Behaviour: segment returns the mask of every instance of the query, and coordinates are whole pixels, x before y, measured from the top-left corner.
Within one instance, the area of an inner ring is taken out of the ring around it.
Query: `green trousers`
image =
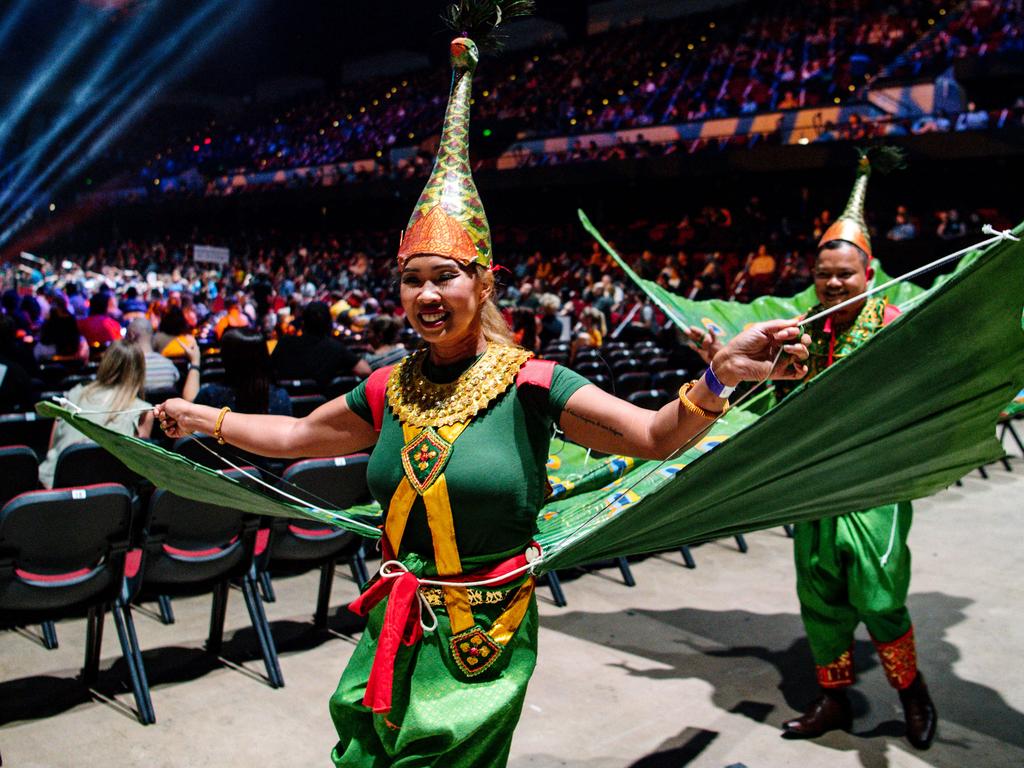
[[[911,619],[905,605],[910,579],[911,556],[906,542],[912,519],[912,508],[909,502],[900,503],[796,525],[794,543],[798,595],[804,624],[815,663],[819,665],[831,664],[852,646],[855,628],[863,621],[875,642],[886,643],[898,639],[910,631]]]
[[[330,711],[340,739],[331,756],[337,767],[382,768],[500,768],[506,765],[513,732],[520,716],[528,683],[536,663],[538,614],[534,595],[524,619],[492,670],[468,681],[455,670],[448,646],[451,631],[446,611],[437,608],[438,629],[411,647],[400,647],[395,666],[392,708],[388,715],[376,715],[361,704],[375,653],[387,600],[382,601],[369,613],[367,626],[330,702]],[[488,628],[501,607],[481,606],[473,611],[480,625]]]

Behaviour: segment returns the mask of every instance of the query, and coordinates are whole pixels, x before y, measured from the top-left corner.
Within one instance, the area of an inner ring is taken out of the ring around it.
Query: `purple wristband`
[[[735,387],[728,387],[721,382],[715,374],[710,363],[703,375],[705,385],[711,393],[720,398],[727,399],[735,391]]]

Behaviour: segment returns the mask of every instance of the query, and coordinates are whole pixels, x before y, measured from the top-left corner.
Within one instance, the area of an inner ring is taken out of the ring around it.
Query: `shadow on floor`
[[[114,696],[133,707],[127,666],[119,654],[115,662],[101,669],[94,688],[100,695],[96,695],[79,680],[80,668],[71,669],[60,675],[37,675],[0,682],[0,726],[13,722],[51,717],[88,702]],[[188,682],[227,667],[254,678],[254,684],[266,683],[265,671],[255,632],[250,626],[226,633],[219,655],[206,653],[201,640],[194,645],[144,648],[143,657],[150,688]],[[270,622],[279,654],[291,654],[313,649],[342,635],[348,636],[361,631],[366,621],[343,609],[332,611],[326,630],[316,631],[309,621],[281,620]],[[5,642],[32,642],[29,638],[17,636],[12,632]],[[107,616],[107,631],[113,632],[112,620]],[[66,663],[71,659],[63,655],[59,663]]]
[[[623,665],[630,675],[652,679],[698,678],[714,686],[713,703],[723,710],[777,727],[802,710],[817,692],[810,652],[796,614],[756,614],[745,611],[716,611],[681,609],[670,611],[631,610],[633,631],[624,630],[623,614],[591,614],[569,611],[544,619],[545,627],[656,661],[663,667],[642,670]],[[926,761],[938,765],[962,765],[968,744],[943,738],[943,726],[962,734],[964,728],[1006,745],[1024,749],[1024,714],[1011,707],[997,690],[956,676],[954,666],[961,656],[957,647],[943,639],[948,629],[964,621],[968,599],[937,593],[912,594],[909,605],[917,626],[919,660],[940,714],[939,736]],[[818,740],[817,744],[842,751],[857,750],[862,766],[887,767],[887,738],[902,739],[904,728],[896,694],[885,684],[872,643],[858,639],[854,649],[855,667],[862,678],[851,694],[855,717],[855,734],[834,733]],[[673,627],[690,640],[644,644],[643,627],[646,620]],[[665,762],[636,762],[633,766],[686,765],[673,751],[683,747],[676,742],[683,734],[644,760],[666,755]],[[685,720],[685,706],[680,707],[680,718]],[[951,751],[942,757],[943,745]]]

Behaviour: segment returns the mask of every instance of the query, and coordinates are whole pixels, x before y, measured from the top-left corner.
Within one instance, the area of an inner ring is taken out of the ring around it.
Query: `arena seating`
[[[1007,0],[949,8],[939,0],[907,0],[897,5],[880,0],[842,6],[819,0],[798,5],[742,3],[733,8],[606,32],[577,42],[550,45],[485,62],[476,78],[475,122],[499,128],[505,135],[560,136],[640,128],[697,120],[751,115],[768,111],[863,101],[864,88],[878,77],[894,81],[934,74],[956,60],[1022,50],[1020,5]],[[343,173],[351,181],[370,175],[424,175],[431,165],[430,153],[418,153],[418,145],[436,133],[445,106],[434,97],[440,72],[433,70],[357,83],[266,117],[263,122],[193,131],[152,155],[136,177],[148,192],[172,193],[182,185],[152,185],[154,178],[183,177],[196,168],[203,176],[229,178],[241,174],[323,166],[366,159],[374,161],[368,169],[352,166]],[[611,159],[616,152],[651,153],[643,145],[597,153],[584,147],[576,151],[578,160]],[[400,147],[400,170],[389,155]],[[300,188],[310,181],[295,179]]]

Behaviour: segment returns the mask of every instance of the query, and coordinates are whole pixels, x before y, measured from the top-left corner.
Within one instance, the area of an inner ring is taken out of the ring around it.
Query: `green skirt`
[[[536,663],[538,614],[535,595],[519,628],[494,665],[478,677],[467,679],[459,672],[449,652],[450,624],[443,608],[435,609],[439,627],[412,647],[400,646],[395,665],[391,711],[385,715],[375,714],[362,704],[387,604],[386,598],[371,610],[365,630],[330,702],[330,711],[340,739],[331,754],[336,767],[415,768],[430,766],[449,768],[496,768],[506,765],[514,729],[520,716],[528,683]],[[482,605],[473,609],[478,624],[486,630],[501,611],[503,605]]]

